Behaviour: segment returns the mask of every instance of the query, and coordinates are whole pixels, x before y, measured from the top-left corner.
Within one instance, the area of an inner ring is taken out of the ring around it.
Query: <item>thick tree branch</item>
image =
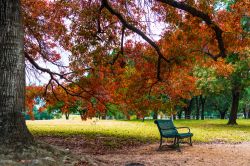
[[[196,17],[198,17],[205,21],[207,25],[211,27],[214,30],[218,44],[218,45],[220,52],[218,55],[213,55],[212,58],[216,60],[217,58],[221,57],[225,58],[226,56],[226,50],[224,44],[224,42],[222,36],[223,31],[222,31],[218,25],[213,22],[209,15],[189,5],[184,3],[185,2],[178,2],[174,0],[155,0],[171,6],[185,11]]]
[[[121,13],[117,12],[116,10],[112,8],[108,1],[109,0],[102,0],[102,4],[110,13],[114,15],[122,22],[123,26],[124,26],[130,30],[134,32],[140,36],[152,46],[155,50],[160,58],[157,60],[161,60],[162,59],[169,63],[170,63],[170,60],[169,60],[165,57],[164,56],[161,52],[159,46],[143,32],[139,29],[135,27],[135,26],[131,24],[123,17]],[[158,61],[157,73],[157,77],[160,81],[161,80],[160,75],[160,68],[159,64],[160,64]]]
[[[163,57],[161,58],[163,59],[167,62],[169,62],[169,60],[165,58],[161,52],[159,47],[158,46],[155,42],[145,35],[146,34],[131,24],[127,22],[123,16],[121,14],[111,7],[107,0],[102,0],[103,6],[112,14],[116,16],[117,16],[117,17],[122,23],[125,27],[131,30],[139,35],[146,41],[155,49],[159,56]]]
[[[124,45],[123,47],[124,43],[124,40],[125,28],[123,25],[122,27],[121,42],[120,46],[121,45],[120,47],[122,48],[120,50],[113,59],[110,63],[111,65],[115,65],[114,64],[118,58],[119,56],[119,54],[124,55]]]
[[[124,53],[124,45],[123,47],[124,43],[124,37],[125,31],[125,27],[123,25],[122,30],[121,43],[121,55],[125,54]]]
[[[160,81],[162,81],[161,76],[160,78],[161,68],[161,58],[163,57],[159,56],[158,55],[157,68],[157,79]]]
[[[101,5],[98,11],[98,15],[97,24],[97,31],[98,33],[102,33],[101,23],[100,19],[102,10],[104,7],[105,6]]]
[[[47,73],[51,75],[56,75],[62,77],[64,77],[64,75],[57,73],[53,72],[50,70],[46,68],[44,68],[40,66],[35,62],[33,58],[28,55],[29,54],[25,52],[24,55],[25,53],[25,58],[28,59],[31,64],[37,69],[43,72]]]
[[[48,88],[51,83],[52,79],[51,78],[45,87],[44,96],[48,95],[47,94]]]
[[[50,83],[52,91],[53,94],[57,101],[60,101],[56,94],[54,90],[54,87],[52,83]]]

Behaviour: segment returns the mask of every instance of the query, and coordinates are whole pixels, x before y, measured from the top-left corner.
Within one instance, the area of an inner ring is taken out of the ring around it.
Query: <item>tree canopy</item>
[[[40,87],[32,86],[27,87],[26,104],[29,108],[32,104],[35,94],[44,98],[47,106],[54,105],[60,101],[64,102],[62,110],[65,114],[76,101],[81,102],[83,107],[88,109],[86,116],[91,117],[97,112],[106,112],[108,104],[117,104],[126,115],[132,110],[140,116],[146,115],[148,110],[161,109],[169,109],[169,103],[171,107],[182,106],[187,106],[182,99],[191,100],[193,96],[205,95],[209,93],[222,92],[227,84],[231,94],[236,96],[233,100],[236,105],[232,107],[233,117],[239,102],[236,91],[240,93],[249,85],[249,70],[250,66],[249,47],[250,41],[248,28],[250,13],[250,6],[247,0],[234,1],[206,0],[197,1],[193,0],[180,1],[176,0],[134,1],[119,0],[115,1],[101,0],[84,1],[69,0],[57,0],[53,1],[41,0],[22,0],[22,11],[25,36],[25,43],[24,48],[27,66],[25,71],[29,73],[35,72],[35,76],[39,77],[39,73],[48,73],[48,81],[45,85]],[[53,70],[46,67],[41,62],[55,66],[59,69]],[[70,64],[62,64],[65,54]],[[230,122],[230,124],[236,123],[235,116]],[[168,96],[165,102],[163,95]]]

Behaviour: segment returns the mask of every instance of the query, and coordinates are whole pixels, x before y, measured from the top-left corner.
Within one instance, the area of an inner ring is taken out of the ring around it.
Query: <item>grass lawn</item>
[[[78,135],[83,136],[91,138],[98,137],[113,137],[119,139],[135,139],[141,142],[154,142],[159,140],[159,133],[156,125],[150,120],[144,122],[138,121],[129,121],[107,120],[100,120],[94,123],[90,120],[86,121],[76,120],[37,120],[35,121],[27,121],[28,127],[35,136],[71,136]],[[240,125],[234,126],[230,126],[226,125],[227,121],[228,120],[177,120],[174,122],[177,127],[184,126],[188,126],[194,134],[193,138],[194,142],[229,142],[233,143],[240,142],[250,142],[250,120],[239,120],[236,122]]]

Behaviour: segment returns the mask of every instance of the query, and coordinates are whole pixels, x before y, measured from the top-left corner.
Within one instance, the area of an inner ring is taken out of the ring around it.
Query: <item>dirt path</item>
[[[250,142],[237,144],[220,144],[216,143],[208,144],[197,144],[195,142],[193,146],[185,145],[181,145],[181,152],[176,152],[178,151],[172,149],[166,148],[160,151],[157,150],[159,144],[153,143],[155,144],[138,145],[140,144],[132,145],[127,144],[117,148],[112,148],[104,146],[103,140],[97,139],[91,140],[78,137],[74,137],[65,139],[53,137],[43,137],[39,139],[51,144],[62,147],[68,149],[77,155],[84,155],[95,160],[95,161],[99,161],[97,165],[110,166],[115,165],[119,166],[126,165],[132,163],[139,163],[148,166],[163,166],[167,165],[172,166],[236,166],[250,166]]]
[[[229,144],[197,144],[192,147],[185,145],[181,145],[181,153],[173,150],[167,149],[161,151],[157,151],[158,144],[147,145],[136,149],[122,153],[110,154],[104,155],[100,155],[90,156],[98,160],[103,160],[106,164],[103,165],[125,165],[131,163],[140,163],[149,166],[154,166],[152,165],[159,166],[163,165],[180,166],[184,165],[187,166],[230,166],[250,166],[250,143],[235,144],[237,145]]]

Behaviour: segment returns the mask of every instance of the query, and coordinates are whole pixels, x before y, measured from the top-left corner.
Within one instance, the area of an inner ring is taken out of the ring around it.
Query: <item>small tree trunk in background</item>
[[[226,109],[222,111],[219,111],[220,115],[221,120],[222,119],[225,119],[225,114],[226,116],[227,109]]]
[[[246,105],[243,109],[244,119],[247,119],[247,112]]]
[[[153,118],[155,121],[158,117],[158,110],[155,109],[153,112],[154,114],[153,113]]]
[[[204,120],[205,119],[204,115],[205,111],[205,104],[206,98],[201,95],[200,97],[201,105],[201,120]]]
[[[184,107],[185,119],[190,119],[190,115],[187,107]]]
[[[86,120],[87,118],[86,114],[88,110],[87,108],[82,108],[84,109],[79,110],[79,115],[80,113],[81,120]]]
[[[232,91],[232,95],[233,97],[231,110],[229,119],[228,124],[229,125],[237,125],[236,119],[237,119],[238,108],[239,104],[240,92],[239,88],[234,88]]]
[[[104,113],[102,116],[101,114],[101,119],[104,120],[108,119],[107,118],[107,117]]]
[[[182,114],[182,110],[180,110],[180,112],[179,110],[177,114],[179,120],[180,118],[181,120]]]
[[[69,120],[69,112],[65,112],[65,116],[66,120]]]
[[[176,115],[173,115],[173,120],[176,120]]]
[[[78,112],[80,113],[81,120],[86,120],[83,112],[82,111]]]
[[[23,34],[21,22],[20,9],[20,0],[0,0],[0,145],[27,145],[34,142],[33,137],[28,130],[25,121],[23,113],[25,112],[25,67],[23,47]]]
[[[199,97],[197,96],[195,97],[196,105],[196,120],[199,120],[200,112],[200,106]]]
[[[80,113],[81,120],[85,120],[83,113]]]
[[[185,119],[191,119],[191,109],[193,98],[189,101],[189,102],[187,107],[184,107],[185,117]]]

